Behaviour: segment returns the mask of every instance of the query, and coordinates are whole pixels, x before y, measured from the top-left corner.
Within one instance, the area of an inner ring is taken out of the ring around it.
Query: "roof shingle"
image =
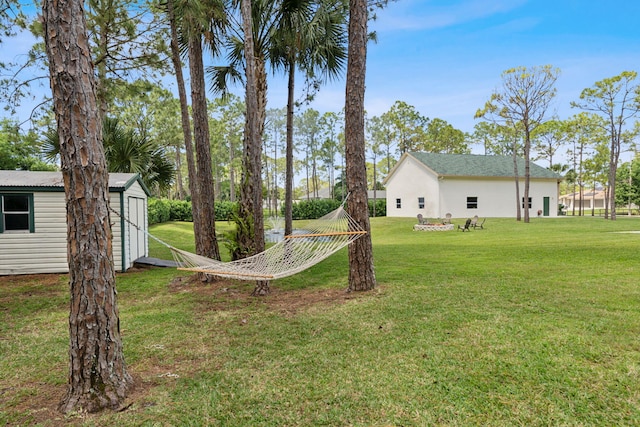
[[[514,177],[514,172],[513,158],[511,156],[491,155],[461,154],[450,154],[417,152],[407,153],[439,175],[443,176],[486,177]],[[530,161],[530,178],[562,179],[561,176],[550,170],[542,167]],[[519,175],[524,177],[525,164],[524,159],[518,158],[517,160]]]

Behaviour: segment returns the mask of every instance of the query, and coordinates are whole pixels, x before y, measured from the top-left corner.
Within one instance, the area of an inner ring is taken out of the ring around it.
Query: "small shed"
[[[52,273],[68,273],[66,207],[63,178],[61,172],[13,171],[2,170],[0,174],[0,275]],[[138,174],[128,173],[109,173],[109,192],[110,206],[118,215],[111,212],[115,271],[125,271],[133,266],[135,260],[148,255],[148,240],[147,199],[150,194]]]

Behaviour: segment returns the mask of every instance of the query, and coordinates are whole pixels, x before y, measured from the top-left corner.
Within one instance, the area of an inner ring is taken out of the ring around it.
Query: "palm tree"
[[[191,196],[195,207],[194,226],[197,253],[213,259],[220,259],[220,253],[215,231],[214,188],[206,94],[205,73],[203,62],[203,40],[207,34],[205,46],[217,54],[218,40],[226,25],[226,12],[222,0],[179,0],[172,3],[173,9],[167,9],[173,12],[182,43],[182,48],[187,52],[191,83],[193,130],[195,146],[195,172],[197,184],[197,192]]]
[[[344,25],[341,31],[339,25],[331,25],[337,22],[344,22],[344,17],[340,18],[338,11],[343,10],[339,7],[329,8],[330,2],[306,0],[285,0],[278,2],[267,0],[252,0],[251,11],[254,70],[254,79],[252,83],[256,91],[257,118],[256,123],[258,136],[262,136],[266,117],[266,98],[267,90],[266,67],[268,61],[274,69],[289,65],[289,70],[295,70],[296,64],[303,64],[302,68],[311,76],[313,72],[327,69],[334,70],[339,68],[333,64],[344,62],[344,39]],[[262,138],[255,138],[254,144],[245,145],[245,157],[255,159],[249,163],[245,163],[245,176],[250,176],[251,180],[243,179],[241,200],[254,201],[251,205],[241,208],[245,220],[252,219],[252,224],[242,224],[237,235],[239,247],[237,253],[246,256],[264,250],[263,230],[264,226],[261,204],[255,203],[255,199],[261,199],[262,179],[260,160],[262,156]],[[235,35],[229,38],[227,44],[229,65],[224,67],[213,67],[209,69],[213,77],[213,86],[219,91],[225,94],[228,81],[239,77],[238,67],[243,63],[244,38],[241,25],[237,22]],[[320,40],[327,40],[324,50],[314,49],[315,44]],[[308,29],[311,36],[303,38],[296,38],[296,34],[305,34]],[[268,288],[263,288],[256,293],[264,294],[268,292]],[[343,48],[336,51],[331,43],[335,43]],[[287,168],[292,170],[291,162]],[[309,28],[302,25],[305,21]],[[342,6],[342,2],[333,2]],[[292,159],[292,150],[288,158]],[[291,83],[291,94],[294,87]]]
[[[197,199],[199,202],[198,193],[198,188],[196,184],[196,175],[193,142],[191,128],[191,124],[182,65],[181,50],[177,21],[174,4],[176,0],[167,0],[166,7],[167,18],[169,22],[170,32],[170,42],[171,58],[175,73],[181,112],[181,123],[184,141],[187,165],[188,185],[192,200]],[[194,224],[200,224],[198,206],[198,204],[192,202],[192,216]],[[177,146],[177,158],[181,157]]]
[[[155,192],[161,192],[169,188],[175,176],[174,166],[160,146],[142,135],[138,134],[130,129],[125,129],[116,118],[106,118],[103,121],[102,135],[106,161],[109,172],[116,172],[139,173],[146,186]],[[51,162],[57,162],[60,155],[60,146],[58,132],[53,128],[44,133],[44,138],[41,144],[41,151],[45,159]]]
[[[259,109],[259,93],[257,89],[257,62],[255,52],[253,35],[252,4],[251,0],[241,0],[241,12],[243,24],[246,85],[246,117],[243,148],[243,172],[241,197],[239,206],[238,219],[247,223],[248,227],[239,228],[239,230],[249,230],[249,233],[238,233],[240,248],[254,247],[253,253],[264,251],[265,247],[264,236],[264,227],[262,211],[262,180],[261,169],[262,147],[262,131],[264,124],[266,109],[265,104]],[[253,292],[253,296],[262,296],[269,293],[269,282],[265,280],[258,280]],[[253,227],[253,237],[250,231]],[[261,113],[263,114],[260,122]]]
[[[282,13],[274,38],[275,42],[272,53],[277,65],[283,67],[288,75],[288,84],[286,138],[285,212],[285,234],[292,234],[293,168],[293,133],[295,74],[297,68],[301,68],[309,79],[335,78],[341,73],[345,65],[346,55],[345,19],[346,15],[345,3],[341,0],[283,0]],[[319,87],[318,82],[311,86]]]
[[[228,81],[239,80],[241,74],[238,70],[244,63],[245,69],[251,65],[252,82],[244,82],[253,88],[247,95],[255,96],[255,100],[246,99],[247,105],[247,119],[252,115],[250,122],[255,129],[250,129],[248,119],[245,126],[245,140],[243,158],[243,177],[241,181],[239,214],[236,219],[237,227],[234,239],[236,247],[232,254],[233,259],[246,257],[264,250],[264,222],[261,203],[262,195],[262,176],[261,169],[262,147],[262,138],[266,116],[266,102],[267,86],[266,63],[271,49],[274,26],[278,12],[278,2],[267,0],[253,0],[248,4],[244,4],[241,22],[237,21],[235,15],[230,15],[232,34],[227,40],[226,47],[229,52],[227,58],[230,65],[212,67],[208,70],[212,76],[212,87],[219,92],[226,94]],[[245,62],[245,24],[250,24],[246,29],[250,36],[253,47],[250,65]],[[258,282],[260,289],[253,292],[263,294],[268,293],[268,286]],[[255,105],[255,111],[249,111],[249,104]],[[249,137],[250,134],[257,137]]]

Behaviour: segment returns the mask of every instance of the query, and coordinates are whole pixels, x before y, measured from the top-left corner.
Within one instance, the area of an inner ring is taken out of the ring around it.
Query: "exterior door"
[[[543,200],[543,216],[549,216],[550,212],[550,198],[548,197],[544,197]]]
[[[145,202],[143,198],[129,197],[128,199],[129,211],[129,220],[136,226],[130,225],[129,228],[129,248],[130,262],[147,255],[146,244],[146,238],[144,230],[146,229],[145,212]]]

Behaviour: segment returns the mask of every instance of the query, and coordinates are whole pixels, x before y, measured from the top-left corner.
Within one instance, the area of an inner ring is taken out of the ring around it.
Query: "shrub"
[[[301,201],[292,205],[292,220],[307,219],[317,219],[336,209],[340,204],[340,202],[332,199],[313,199],[315,200]],[[282,210],[284,217],[284,206]]]
[[[386,216],[386,199],[376,199],[375,205],[374,207],[374,202],[371,198],[368,202],[369,208],[369,215],[370,217],[374,216],[378,217],[385,216]],[[374,208],[375,210],[375,216],[374,214]]]
[[[315,200],[301,201],[292,205],[292,216],[294,220],[305,219],[317,219],[336,209],[340,206],[341,202],[336,200],[328,199],[313,199]],[[375,207],[375,216],[382,216],[386,216],[386,199],[377,199],[374,207],[373,199],[368,201],[369,216],[373,216]],[[284,217],[284,206],[282,209],[282,214]]]
[[[148,212],[149,224],[155,224],[170,221],[185,221],[189,222],[193,221],[192,209],[192,205],[190,201],[149,198],[148,203]],[[317,219],[336,209],[340,205],[340,201],[329,199],[313,199],[315,200],[303,201],[293,204],[292,211],[292,216],[294,220],[305,219]],[[237,202],[221,201],[214,204],[216,220],[223,221],[233,220],[235,211],[237,208]],[[375,216],[386,216],[386,200],[382,199],[377,199],[375,206]],[[374,217],[374,205],[373,200],[369,200],[369,215]],[[284,217],[284,206],[281,213]]]
[[[148,198],[148,220],[149,224],[155,224],[165,222],[170,220],[170,200],[165,199]]]
[[[237,208],[237,203],[228,201],[221,201],[214,204],[216,220],[223,220],[228,221],[233,219],[233,215]]]
[[[175,221],[184,221],[188,222],[193,221],[192,207],[191,202],[180,200],[170,200],[170,210],[171,214],[170,216],[170,220]]]
[[[169,221],[184,221],[189,222],[193,221],[192,205],[190,201],[148,198],[148,216],[149,224],[154,224]],[[234,210],[237,203],[226,201],[221,201],[214,204],[216,220],[232,220]]]

